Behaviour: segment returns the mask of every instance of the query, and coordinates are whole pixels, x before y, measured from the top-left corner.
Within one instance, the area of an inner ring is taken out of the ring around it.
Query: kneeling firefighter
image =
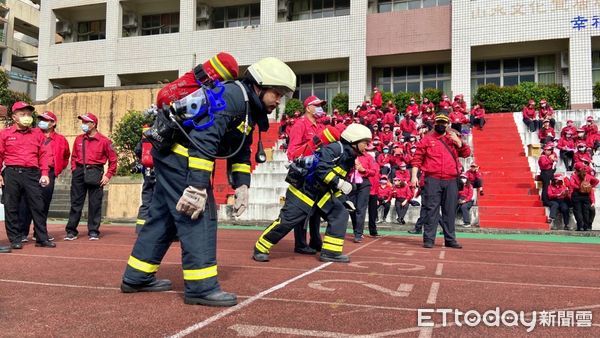
[[[365,152],[366,148],[372,137],[371,131],[366,127],[360,124],[351,124],[342,132],[340,141],[323,146],[315,152],[313,156],[301,158],[291,163],[286,180],[290,185],[286,193],[286,202],[280,212],[279,218],[272,223],[261,235],[255,245],[253,259],[260,262],[269,261],[269,253],[272,247],[276,244],[297,225],[304,223],[311,211],[317,213],[328,223],[319,260],[327,262],[350,262],[349,256],[342,254],[343,244],[349,217],[349,213],[344,203],[342,196],[351,193],[353,186],[344,179],[354,166],[357,155]]]
[[[232,306],[238,303],[236,295],[222,291],[218,283],[216,255],[217,211],[211,184],[215,158],[226,158],[230,183],[235,190],[234,216],[240,216],[248,205],[248,188],[250,184],[250,159],[253,129],[257,124],[260,131],[266,131],[269,125],[267,115],[275,109],[284,95],[290,97],[295,90],[296,76],[286,64],[275,58],[265,58],[249,66],[243,80],[221,83],[217,93],[208,88],[203,97],[193,93],[178,102],[171,103],[170,113],[157,116],[152,131],[146,134],[153,143],[154,166],[157,180],[149,218],[141,229],[126,268],[121,286],[122,292],[154,292],[172,290],[171,281],[157,279],[155,275],[164,256],[176,235],[181,242],[184,286],[184,303],[213,306]],[[173,113],[183,106],[187,107],[188,112],[200,109],[204,101],[211,102],[208,112],[178,125],[179,131],[174,133],[173,141],[169,142],[163,118],[168,115],[174,123]],[[223,65],[215,60],[218,69],[223,69]],[[219,110],[212,115],[211,109],[217,106]],[[205,101],[190,98],[202,97]],[[236,72],[230,78],[238,77]]]

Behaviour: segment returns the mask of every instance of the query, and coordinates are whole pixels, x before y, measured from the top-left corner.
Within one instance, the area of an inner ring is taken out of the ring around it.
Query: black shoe
[[[434,247],[434,243],[430,242],[424,242],[423,247],[426,248],[432,248]]]
[[[456,242],[445,242],[445,247],[458,249],[462,249],[462,245],[455,241]]]
[[[317,251],[315,249],[308,247],[305,247],[301,248],[296,248],[295,247],[294,252],[301,254],[310,255],[315,255]]]
[[[370,234],[371,237],[376,238],[381,237],[381,235],[377,233],[373,234]]]
[[[218,291],[203,297],[184,297],[184,303],[190,305],[202,305],[218,307],[228,307],[233,306],[237,304],[237,297],[235,294],[222,291]]]
[[[268,262],[269,260],[269,254],[262,253],[255,250],[252,257],[255,261],[260,262]]]
[[[341,254],[336,254],[338,255],[327,253],[322,252],[320,255],[319,260],[323,262],[333,262],[344,263],[348,263],[351,261],[350,260],[349,256]]]
[[[0,253],[9,253],[11,252],[11,248],[7,246],[0,246]]]
[[[124,293],[149,292],[159,292],[168,291],[172,290],[172,284],[170,280],[166,279],[158,279],[147,284],[137,285],[129,284],[125,282],[122,282],[121,287],[121,292]]]
[[[422,234],[422,231],[420,230],[412,229],[414,230],[409,230],[408,233],[411,234]]]
[[[406,223],[404,219],[401,219],[400,222],[401,225],[405,225]]]
[[[15,242],[17,243],[12,243],[11,246],[12,249],[21,249],[23,248],[23,244],[19,242]]]
[[[322,244],[318,245],[314,245],[310,244],[309,245],[310,248],[316,250],[314,251],[320,252],[322,248]]]
[[[564,230],[569,230],[571,229],[567,226],[564,226]]]
[[[480,191],[479,195],[482,196],[484,196],[484,191]]]
[[[36,242],[35,246],[38,247],[55,248],[56,246],[57,245],[53,242],[49,241],[45,241],[43,242]]]

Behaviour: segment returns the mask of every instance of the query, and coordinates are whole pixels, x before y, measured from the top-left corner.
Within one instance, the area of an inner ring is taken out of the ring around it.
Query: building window
[[[450,79],[451,73],[450,63],[443,64],[435,64],[399,67],[387,68],[374,68],[373,85],[384,91],[388,91],[396,93],[401,92],[421,92],[425,89],[430,88],[440,89],[444,92],[450,92]]]
[[[167,14],[148,15],[142,16],[142,27],[141,29],[142,35],[155,35],[162,34],[175,33],[179,32],[179,13],[165,13]]]
[[[77,37],[77,41],[84,41],[105,39],[106,25],[106,20],[98,20],[96,21],[79,22],[78,25]]]
[[[298,76],[296,93],[295,91],[294,96],[302,101],[310,95],[315,95],[328,101],[329,110],[331,110],[332,99],[339,93],[348,93],[349,88],[348,71],[344,71],[340,72],[319,73],[311,74],[302,74]]]
[[[349,15],[350,13],[350,0],[297,0],[290,2],[289,20],[294,21],[312,19]]]
[[[244,26],[259,25],[260,23],[260,3],[254,3],[240,6],[220,7],[214,8],[213,17],[213,22],[212,27],[215,28],[244,27]]]
[[[600,82],[600,51],[593,51],[592,54],[592,67],[593,83]]]
[[[447,5],[450,4],[450,0],[390,0],[386,1],[378,1],[378,11],[379,13],[395,11],[399,11],[431,7]]]
[[[512,86],[517,85],[523,82],[535,82],[549,84],[556,83],[556,74],[555,55],[547,55],[543,56],[535,57],[514,58],[499,60],[495,60],[477,61],[472,64],[472,90],[476,91],[479,86],[492,83],[501,86]]]

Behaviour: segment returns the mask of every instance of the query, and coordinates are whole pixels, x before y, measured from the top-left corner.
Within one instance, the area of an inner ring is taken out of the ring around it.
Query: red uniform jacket
[[[92,137],[90,137],[86,134],[77,135],[73,145],[73,152],[71,158],[71,170],[75,170],[77,164],[82,165],[84,162],[82,148],[83,141],[85,138],[86,153],[85,164],[98,165],[104,165],[108,160],[108,169],[104,176],[110,178],[116,174],[117,166],[117,156],[112,145],[112,141],[105,136],[98,132]]]
[[[393,188],[392,196],[396,199],[409,200],[411,200],[414,196],[414,192],[411,188],[409,184],[405,184],[403,187],[396,184]]]
[[[470,169],[465,172],[465,173],[469,182],[471,182],[471,185],[477,179],[481,179],[482,177],[481,170],[475,171],[471,169]]]
[[[392,126],[394,126],[396,123],[396,114],[393,112],[389,112],[385,114],[383,118],[383,124],[388,124]]]
[[[569,188],[571,192],[578,191],[579,193],[580,186],[582,181],[580,177],[576,174],[572,174],[570,177],[569,182]],[[600,181],[593,176],[587,173],[584,179],[590,183],[593,188],[597,186]],[[589,194],[590,198],[593,204],[595,202],[594,191],[594,189],[592,189]]]
[[[366,171],[360,174],[364,181],[368,180],[370,182],[372,177],[378,176],[379,170],[379,166],[371,155],[365,153],[357,157],[357,159],[361,164]],[[350,177],[351,181],[354,177]],[[351,182],[354,183],[356,182]]]
[[[419,168],[427,178],[429,176],[445,180],[456,178],[460,173],[461,164],[458,161],[458,157],[466,158],[472,153],[469,147],[464,141],[459,149],[447,134],[440,136],[433,132],[430,132],[418,143],[416,152],[411,162],[413,166]],[[442,142],[446,143],[450,151],[441,143]]]
[[[576,163],[582,162],[585,158],[590,164],[592,161],[591,155],[587,151],[582,153],[583,152],[576,151],[573,156],[573,165],[578,164]]]
[[[592,134],[591,134],[586,137],[586,146],[590,148],[594,148],[596,142],[600,142],[600,134],[596,133]]]
[[[541,128],[538,133],[538,136],[540,140],[544,139],[549,136],[553,138],[555,138],[556,135],[555,134],[554,128],[550,127],[548,128]]]
[[[586,133],[586,135],[594,134],[598,132],[598,128],[596,124],[592,123],[593,124],[586,124],[581,127]]]
[[[485,114],[485,109],[481,108],[473,108],[470,113],[474,118],[478,118],[479,119],[484,118]]]
[[[420,105],[420,109],[422,116],[424,115],[433,116],[435,113],[435,107],[434,105],[431,101],[427,104],[423,103]]]
[[[50,140],[50,145],[52,149],[53,157],[50,161],[54,162],[50,164],[50,167],[54,167],[55,176],[59,176],[62,172],[68,165],[70,156],[70,151],[68,142],[64,136],[53,131],[46,140]]]
[[[557,147],[558,149],[566,151],[574,151],[575,149],[575,143],[573,139],[574,138],[571,138],[561,137],[558,142]]]
[[[452,104],[453,111],[455,112],[459,112],[462,114],[464,114],[466,111],[466,103],[462,103],[455,101]]]
[[[574,126],[567,126],[563,128],[562,127],[561,133],[561,137],[564,137],[567,131],[570,131],[573,137],[577,135],[577,128]]]
[[[373,96],[372,101],[373,105],[377,107],[381,107],[382,105],[382,96],[381,92],[378,91],[373,94]]]
[[[523,117],[524,118],[535,119],[536,117],[536,112],[535,108],[531,108],[527,106],[525,106],[522,111]]]
[[[444,101],[440,101],[439,106],[439,110],[447,110],[451,105],[452,104],[448,101],[442,100]]]
[[[409,170],[402,170],[398,169],[397,171],[396,169],[395,176],[396,178],[400,178],[404,181],[406,182],[410,182],[411,174]]]
[[[540,168],[540,170],[549,170],[553,169],[556,162],[556,160],[553,160],[548,156],[544,154],[542,154],[538,160],[538,164]],[[554,158],[556,158],[555,154],[553,154]]]
[[[379,166],[383,166],[387,164],[391,164],[392,156],[388,153],[389,154],[381,153],[377,158],[377,164],[378,162]]]
[[[379,133],[380,141],[381,139],[382,144],[387,145],[394,140],[393,139],[394,136],[392,131],[386,132],[384,131]]]
[[[455,110],[449,114],[450,123],[455,124],[455,123],[459,123],[463,124],[464,123],[468,123],[468,120],[464,114],[458,111]]]
[[[287,156],[289,160],[293,160],[294,154],[296,153],[297,149],[305,145],[308,141],[313,139],[313,135],[314,136],[318,134],[324,129],[323,125],[317,122],[313,124],[305,115],[295,122],[289,133],[289,143],[287,151]]]
[[[547,190],[548,196],[549,198],[555,200],[564,200],[569,198],[569,187],[564,184],[557,185],[553,183],[548,186],[548,192]]]
[[[545,108],[540,107],[538,113],[540,118],[542,119],[546,118],[550,119],[553,118],[554,112],[554,111],[550,106],[546,106]]]
[[[392,187],[388,184],[387,184],[383,187],[381,187],[381,184],[378,184],[377,187],[377,195],[378,199],[382,199],[388,202],[391,200],[392,196]]]
[[[0,165],[28,167],[36,168],[40,169],[42,176],[48,176],[50,156],[51,156],[51,148],[46,146],[44,133],[37,128],[29,128],[23,131],[17,130],[16,124],[0,131]]]
[[[405,111],[408,115],[409,114],[414,117],[418,117],[420,113],[419,105],[415,103],[416,104],[409,104],[406,109]]]
[[[471,184],[467,183],[468,184],[464,184],[462,189],[458,192],[458,198],[465,201],[466,202],[472,201],[473,199],[473,188]]]
[[[408,118],[405,118],[400,122],[399,127],[402,132],[409,133],[413,135],[417,135],[418,133],[417,125],[416,124],[412,119]]]

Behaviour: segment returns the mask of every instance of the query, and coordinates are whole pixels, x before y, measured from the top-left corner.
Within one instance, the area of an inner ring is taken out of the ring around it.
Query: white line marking
[[[443,263],[438,263],[436,267],[435,274],[435,275],[440,276],[442,275],[443,267]]]
[[[0,282],[12,283],[32,285],[47,286],[57,287],[78,288],[90,289],[101,290],[120,290],[120,288],[112,287],[91,286],[77,285],[66,284],[54,283],[46,283],[29,281],[13,280],[0,279]]]
[[[425,327],[420,329],[419,338],[427,338],[431,337],[433,332],[433,328],[431,327]]]
[[[169,337],[171,338],[179,338],[187,335],[205,327],[218,320],[230,314],[238,311],[269,294],[283,288],[291,283],[325,268],[333,263],[329,262],[320,265],[310,270],[290,279],[261,292],[253,297],[249,298],[235,306],[227,309],[212,316],[201,322],[195,324]],[[376,238],[376,240],[368,243],[347,254],[349,255],[370,245],[380,240]]]
[[[443,250],[441,251],[440,252],[439,259],[445,259],[445,253],[447,253]]]
[[[366,287],[391,296],[394,297],[408,297],[413,288],[414,284],[400,284],[396,291],[376,284],[370,283],[364,281],[339,279],[337,280],[319,280],[311,282],[307,285],[311,288],[322,291],[327,291],[332,292],[337,289],[324,286],[321,284],[328,283],[349,283],[362,285]]]
[[[440,283],[438,282],[433,282],[431,287],[430,292],[427,299],[427,304],[435,304],[437,299],[437,294],[439,290]]]

